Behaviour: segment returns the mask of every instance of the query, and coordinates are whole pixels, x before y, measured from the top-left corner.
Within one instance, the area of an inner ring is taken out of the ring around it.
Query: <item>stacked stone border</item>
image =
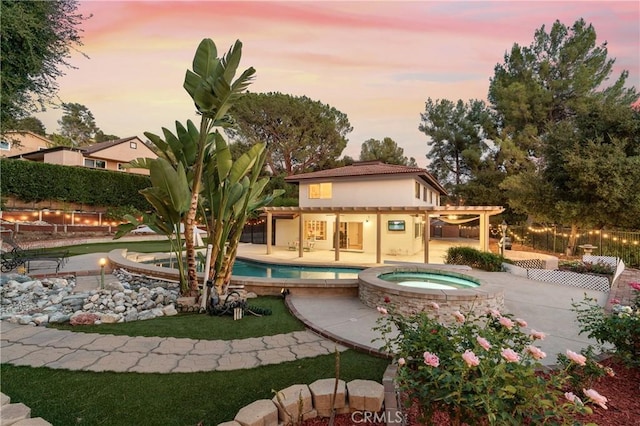
[[[272,399],[263,399],[255,401],[239,410],[232,421],[222,423],[218,426],[273,426],[294,424],[318,417],[327,418],[331,416],[333,409],[337,415],[350,414],[355,423],[366,423],[366,419],[386,422],[387,425],[405,424],[395,384],[397,366],[391,365],[386,368],[381,384],[375,381],[356,379],[346,383],[339,379],[333,404],[335,385],[335,378],[319,379],[309,385],[303,384],[295,384],[277,392]]]
[[[11,403],[11,398],[3,393],[0,393],[0,424],[4,426],[51,426],[51,423],[39,417],[35,418],[31,418],[31,409],[23,403]]]

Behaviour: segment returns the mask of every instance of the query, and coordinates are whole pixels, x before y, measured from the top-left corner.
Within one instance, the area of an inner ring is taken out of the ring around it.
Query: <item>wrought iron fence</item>
[[[623,260],[627,266],[640,267],[640,231],[635,231],[578,230],[576,254],[582,254],[585,250],[584,246],[592,246],[592,254],[602,256],[614,256]],[[509,226],[507,232],[514,244],[519,244],[539,250],[556,253],[565,253],[571,232],[570,228],[552,227]]]

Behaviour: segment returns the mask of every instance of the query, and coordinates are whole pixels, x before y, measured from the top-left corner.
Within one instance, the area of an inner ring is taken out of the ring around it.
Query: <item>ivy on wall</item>
[[[28,161],[0,159],[0,193],[3,197],[12,196],[27,202],[36,202],[48,200],[52,200],[98,206],[131,206],[140,210],[148,210],[149,204],[139,191],[150,186],[149,176],[80,167],[65,166]]]

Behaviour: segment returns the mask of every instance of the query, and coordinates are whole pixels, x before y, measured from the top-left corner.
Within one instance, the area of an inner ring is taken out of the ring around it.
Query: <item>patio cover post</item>
[[[269,211],[267,211],[266,237],[267,241],[266,242],[266,247],[267,249],[266,254],[268,255],[272,253],[272,244],[271,246],[272,238],[272,213]]]
[[[488,219],[488,215],[485,213],[480,213],[479,217],[480,231],[479,240],[480,250],[485,252],[489,252],[489,236]]]
[[[334,240],[335,257],[335,261],[339,261],[340,259],[340,234],[339,236],[340,228],[340,214],[336,212],[335,219]]]
[[[299,220],[298,241],[298,247],[299,257],[301,258],[303,257],[304,245],[304,233],[303,226],[304,224],[302,211],[300,211],[299,214]]]
[[[429,263],[429,251],[430,229],[430,218],[428,213],[424,213],[424,228],[423,232],[424,242],[424,263],[427,264]]]
[[[376,263],[382,263],[382,244],[381,240],[382,232],[382,216],[380,212],[377,212],[376,215]]]

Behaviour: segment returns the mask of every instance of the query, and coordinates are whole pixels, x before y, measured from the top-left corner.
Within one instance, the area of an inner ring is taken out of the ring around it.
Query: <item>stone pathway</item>
[[[611,290],[609,296],[609,302],[606,308],[610,308],[614,299],[618,300],[622,305],[628,305],[632,303],[637,293],[628,285],[633,282],[640,282],[640,270],[638,269],[627,268],[623,272]]]
[[[299,331],[285,334],[227,341],[217,340],[212,341],[181,338],[137,337],[81,333],[39,327],[25,326],[2,322],[0,337],[2,363],[35,367],[101,372],[105,371],[149,373],[180,373],[235,370],[255,367],[334,353],[336,349],[343,352],[346,348],[309,331]]]

